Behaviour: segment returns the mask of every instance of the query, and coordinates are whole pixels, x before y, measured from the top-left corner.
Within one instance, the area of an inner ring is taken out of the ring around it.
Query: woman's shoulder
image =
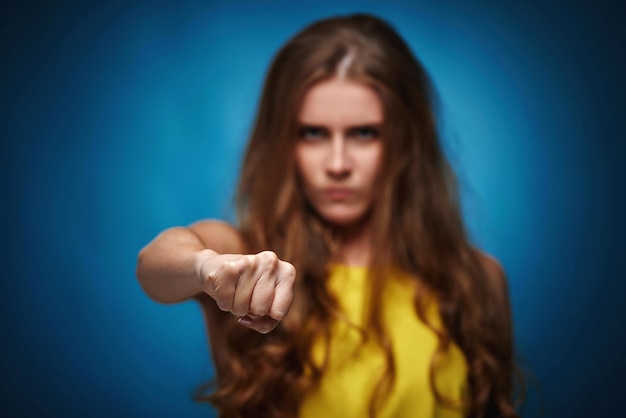
[[[504,269],[500,261],[493,256],[485,252],[476,249],[477,256],[486,275],[491,281],[495,282],[494,284],[502,285],[506,281]]]
[[[189,226],[189,230],[196,234],[205,246],[221,254],[239,254],[246,253],[247,246],[243,237],[240,231],[232,225],[224,221],[212,219],[208,219],[198,221]]]
[[[508,288],[505,270],[499,260],[493,256],[477,249],[476,253],[479,261],[484,272],[488,287],[491,293],[492,293],[501,309],[508,312],[509,308],[509,299]]]

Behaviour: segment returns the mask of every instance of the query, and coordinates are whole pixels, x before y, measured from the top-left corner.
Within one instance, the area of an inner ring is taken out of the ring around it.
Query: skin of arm
[[[274,253],[267,251],[252,255],[246,253],[246,246],[238,231],[228,224],[217,221],[201,221],[187,228],[177,227],[165,230],[139,252],[136,274],[143,289],[154,300],[163,303],[175,303],[193,298],[202,299],[203,294],[209,295],[221,311],[229,312],[240,318],[240,324],[264,333],[270,332],[287,313],[293,298],[293,285],[295,278],[295,270],[291,264],[278,259]]]

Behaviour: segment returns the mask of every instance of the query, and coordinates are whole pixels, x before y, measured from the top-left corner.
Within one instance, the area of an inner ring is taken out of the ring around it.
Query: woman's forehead
[[[329,80],[320,81],[309,88],[305,95],[298,114],[298,123],[315,125],[338,124],[348,121],[353,124],[379,124],[383,122],[383,107],[377,92],[366,84],[352,80],[334,78]]]

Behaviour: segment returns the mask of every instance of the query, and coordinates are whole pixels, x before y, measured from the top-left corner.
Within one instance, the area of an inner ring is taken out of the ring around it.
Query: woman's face
[[[335,78],[314,84],[305,95],[298,117],[299,129],[299,136],[295,149],[295,162],[307,199],[320,216],[328,222],[337,226],[349,226],[363,220],[368,214],[377,193],[376,185],[382,161],[383,149],[380,134],[383,122],[383,109],[380,99],[375,91],[364,84],[344,79]]]

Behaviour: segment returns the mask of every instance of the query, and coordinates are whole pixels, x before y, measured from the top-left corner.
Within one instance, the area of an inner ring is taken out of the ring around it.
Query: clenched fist
[[[292,264],[278,259],[275,253],[267,251],[252,255],[228,254],[217,254],[210,251],[200,251],[196,260],[196,275],[201,282],[201,289],[214,299],[222,311],[230,312],[240,318],[238,323],[262,333],[267,333],[275,328],[287,313],[293,300],[293,288],[296,271]]]

